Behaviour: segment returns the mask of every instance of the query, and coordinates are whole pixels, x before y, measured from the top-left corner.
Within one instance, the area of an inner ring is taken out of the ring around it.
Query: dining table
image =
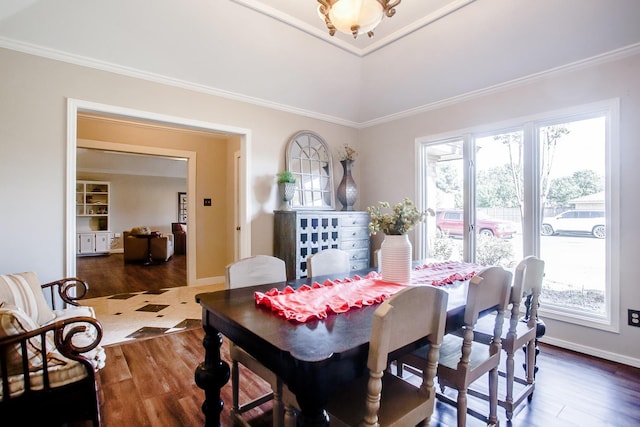
[[[257,303],[257,295],[281,293],[285,290],[300,290],[337,279],[333,277],[314,277],[248,287],[197,294],[195,298],[202,308],[202,323],[205,333],[203,344],[205,351],[204,361],[197,366],[195,372],[195,382],[205,392],[205,400],[202,406],[207,426],[219,426],[223,405],[220,390],[228,382],[230,374],[229,364],[222,358],[220,352],[224,337],[241,347],[278,376],[295,395],[299,407],[298,426],[329,426],[329,419],[325,406],[331,393],[342,385],[368,373],[367,368],[368,348],[374,312],[379,304],[364,305],[336,313],[329,310],[321,316],[308,318],[303,321],[285,318],[272,307]],[[447,317],[445,332],[450,332],[460,328],[463,324],[469,277],[473,275],[468,273],[466,277],[455,276],[451,283],[439,283],[448,293]],[[376,277],[376,269],[366,269],[350,273],[352,278]],[[397,351],[396,357],[418,348],[425,343],[417,342]],[[435,282],[423,281],[419,278],[412,281],[411,285],[430,285]],[[482,267],[473,265],[473,273],[478,273]]]

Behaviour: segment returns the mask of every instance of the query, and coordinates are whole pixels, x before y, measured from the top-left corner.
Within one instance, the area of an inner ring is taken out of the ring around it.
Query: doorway
[[[176,117],[160,115],[148,112],[70,99],[68,103],[67,170],[67,181],[66,274],[73,277],[76,273],[76,250],[75,195],[78,114],[89,114],[168,127],[173,129],[194,130],[236,138],[241,156],[238,175],[240,182],[237,199],[232,206],[237,206],[241,232],[237,248],[233,248],[232,253],[237,253],[241,257],[250,255],[250,230],[247,212],[247,197],[249,193],[247,187],[248,156],[250,140],[249,130]],[[143,154],[187,158],[188,163],[187,184],[187,192],[196,196],[196,156],[194,152],[164,148],[151,145],[140,146],[100,141],[87,143],[83,141],[83,146],[94,145],[89,147],[124,152],[137,152]],[[188,257],[187,268],[187,286],[194,286],[218,283],[223,279],[223,271],[218,275],[197,274],[198,246],[195,238],[187,241],[187,252],[193,255]],[[198,236],[198,221],[195,197],[189,197],[187,211],[190,235]],[[228,197],[236,198],[235,193]]]

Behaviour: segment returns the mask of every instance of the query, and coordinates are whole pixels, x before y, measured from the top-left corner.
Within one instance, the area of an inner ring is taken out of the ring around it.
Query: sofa
[[[106,359],[105,351],[100,345],[103,332],[92,307],[82,306],[77,301],[87,293],[88,285],[78,278],[67,278],[42,285],[35,272],[0,275],[0,413],[5,421],[12,420],[21,425],[60,425],[75,421],[88,420],[95,426],[99,426],[99,405],[95,372],[104,367]]]
[[[123,231],[124,263],[145,262],[167,262],[174,254],[173,234],[166,234],[152,233],[148,235],[137,236],[130,231]],[[151,259],[149,259],[149,250],[150,254]]]

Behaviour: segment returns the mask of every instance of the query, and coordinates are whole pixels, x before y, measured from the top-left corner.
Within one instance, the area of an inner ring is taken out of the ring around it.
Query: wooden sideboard
[[[337,248],[347,251],[350,255],[350,262],[351,270],[360,270],[369,267],[370,253],[370,240],[368,227],[369,221],[369,213],[362,211],[298,210],[274,211],[274,256],[284,259],[287,269],[287,279],[290,280],[307,277],[307,269],[306,260],[308,256],[325,249],[332,248]]]

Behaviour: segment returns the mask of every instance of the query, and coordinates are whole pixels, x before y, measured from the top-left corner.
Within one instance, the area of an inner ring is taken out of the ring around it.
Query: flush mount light
[[[384,16],[391,17],[395,14],[395,7],[399,4],[401,0],[318,0],[318,13],[325,23],[331,36],[335,35],[336,30],[348,34],[352,34],[354,38],[361,34],[366,34],[371,38],[373,35],[373,29],[380,23]]]

